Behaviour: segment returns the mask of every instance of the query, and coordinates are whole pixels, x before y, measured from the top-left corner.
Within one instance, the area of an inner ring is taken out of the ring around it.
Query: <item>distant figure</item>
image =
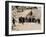
[[[31,18],[29,16],[29,22],[31,22]]]
[[[33,22],[35,22],[35,18],[33,16],[32,21]]]
[[[33,13],[32,14],[32,10],[30,13],[31,17]]]
[[[40,25],[40,19],[37,19],[37,20]]]
[[[14,25],[15,27],[15,21],[14,17],[12,21]]]

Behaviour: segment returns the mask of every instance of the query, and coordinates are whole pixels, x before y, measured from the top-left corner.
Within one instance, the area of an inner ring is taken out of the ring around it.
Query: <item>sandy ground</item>
[[[22,24],[21,22],[21,24],[17,23],[16,24],[15,30],[17,31],[24,30],[40,30],[41,29],[41,25],[36,23],[26,23]]]

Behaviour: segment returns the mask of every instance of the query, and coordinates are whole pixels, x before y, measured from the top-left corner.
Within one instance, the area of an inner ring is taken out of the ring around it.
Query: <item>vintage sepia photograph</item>
[[[30,34],[28,35],[35,34],[41,34],[45,33],[45,23],[44,25],[45,21],[44,23],[45,19],[44,21],[45,16],[44,18],[45,9],[43,8],[45,8],[45,4],[43,3],[37,3],[33,2],[35,3],[31,2],[20,2],[14,1],[16,2],[12,1],[13,2],[10,1],[6,1],[6,5],[5,3],[6,7],[6,12],[7,12],[5,16],[6,16],[6,24],[8,25],[5,25],[6,29],[6,35],[14,35],[12,36],[17,35],[21,35],[25,34],[23,35]]]
[[[41,7],[37,7],[33,6],[35,7],[29,6],[11,6],[12,8],[11,14],[12,20],[12,30],[14,31],[18,31],[22,30],[20,31],[25,30],[23,31],[28,30],[41,30]]]

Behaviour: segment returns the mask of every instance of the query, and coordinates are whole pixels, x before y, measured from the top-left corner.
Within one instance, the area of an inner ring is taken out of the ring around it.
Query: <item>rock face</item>
[[[41,24],[40,23],[41,23],[41,7],[27,7],[27,6],[12,6],[12,18],[14,18],[14,21],[12,21],[13,24],[12,25],[17,25],[13,27],[15,28],[14,30],[35,30],[36,29],[37,30],[37,29],[41,29]],[[25,24],[26,22],[27,24]],[[21,18],[20,18],[21,17]],[[12,19],[13,20],[13,19]],[[32,23],[32,24],[31,23]],[[34,24],[33,24],[34,23]],[[37,27],[36,27],[37,26]]]

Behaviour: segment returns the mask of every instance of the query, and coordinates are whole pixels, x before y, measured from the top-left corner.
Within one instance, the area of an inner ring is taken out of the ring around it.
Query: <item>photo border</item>
[[[41,3],[35,2],[28,2],[16,1],[5,1],[5,36],[13,36],[24,35],[29,35],[40,34],[45,34],[45,3]],[[44,18],[44,28],[43,33],[32,33],[20,34],[15,34],[9,35],[9,3],[21,3],[32,4],[40,4],[44,5],[44,14],[43,12],[44,16],[43,15]]]

